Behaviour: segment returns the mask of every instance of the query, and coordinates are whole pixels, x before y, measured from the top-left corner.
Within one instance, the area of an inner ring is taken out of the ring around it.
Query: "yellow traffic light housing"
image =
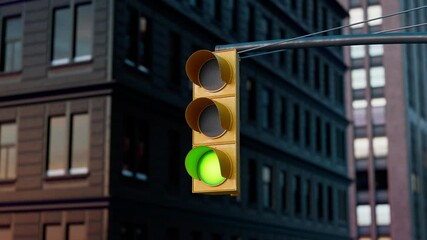
[[[230,50],[214,52],[206,50],[201,50],[192,54],[187,61],[186,68],[187,75],[193,83],[193,100],[188,106],[185,113],[186,121],[192,130],[193,148],[187,155],[185,162],[186,170],[193,179],[193,193],[222,194],[239,195],[239,124],[238,87],[239,82],[238,59],[236,50]]]

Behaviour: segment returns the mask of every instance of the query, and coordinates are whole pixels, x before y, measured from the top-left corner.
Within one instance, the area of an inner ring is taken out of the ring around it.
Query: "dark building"
[[[241,197],[195,195],[191,193],[191,180],[184,170],[184,159],[191,146],[191,132],[184,119],[184,111],[191,98],[191,85],[185,74],[185,59],[197,49],[212,49],[218,44],[293,37],[339,25],[347,12],[336,1],[324,0],[285,1],[225,0],[211,1],[191,0],[135,1],[91,0],[46,0],[24,1],[2,0],[0,6],[0,239],[80,240],[85,239],[236,239],[244,240],[267,239],[349,239],[347,196],[346,129],[343,75],[345,71],[344,59],[340,48],[294,50],[241,61]]]
[[[350,210],[351,234],[354,239],[363,240],[376,239],[380,240],[401,239],[426,240],[427,236],[425,229],[427,221],[427,163],[426,159],[427,145],[426,84],[425,80],[427,51],[424,44],[410,44],[406,45],[384,45],[353,46],[349,48],[347,60],[350,66],[348,77],[347,96],[348,117],[352,119],[349,137],[349,173],[355,180],[350,192]],[[419,1],[350,1],[346,1],[349,8],[350,24],[421,6],[425,6],[427,2],[423,0]],[[425,8],[390,18],[381,19],[362,24],[354,25],[348,32],[354,34],[370,33],[418,24],[426,21]],[[425,26],[403,30],[410,32],[426,32]]]

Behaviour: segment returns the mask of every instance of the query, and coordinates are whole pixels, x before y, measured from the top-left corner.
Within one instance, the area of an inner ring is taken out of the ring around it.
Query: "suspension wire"
[[[282,43],[296,40],[321,34],[333,31],[338,30],[361,24],[365,24],[372,21],[383,19],[399,15],[418,10],[425,8],[427,8],[427,5],[409,9],[381,16],[381,17],[374,18],[354,23],[341,26],[328,29],[308,34],[301,36],[296,37],[277,42],[272,43],[267,45],[259,46],[244,50],[238,52],[239,54],[256,50],[264,48],[268,46],[273,46]],[[252,56],[259,56],[256,54],[252,55],[249,55]],[[240,57],[243,58],[248,58],[249,56],[245,56],[247,57]],[[273,52],[270,53],[274,53],[274,50]]]
[[[391,29],[386,29],[388,30],[379,31],[372,34],[379,34],[393,32],[397,31],[402,30],[408,29],[416,27],[423,26],[427,25],[427,23],[422,23],[418,24],[407,26]]]
[[[372,33],[374,35],[380,35],[382,34],[396,31],[401,30],[427,25],[427,23],[420,23],[422,24],[418,24],[407,26],[391,29],[389,29]],[[250,58],[252,57],[261,56],[269,54],[272,54],[280,52],[288,51],[290,49],[279,49],[277,50],[269,51],[252,54],[244,56],[241,56],[240,59]],[[342,35],[345,36],[352,36],[350,35]]]

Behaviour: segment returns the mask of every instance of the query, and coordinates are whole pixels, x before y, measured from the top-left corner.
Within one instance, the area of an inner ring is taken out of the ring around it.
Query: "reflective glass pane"
[[[72,154],[71,170],[70,170],[72,174],[87,173],[88,169],[89,153],[89,118],[88,114],[80,114],[76,115],[73,115],[72,120],[72,147],[71,156]]]
[[[372,5],[367,8],[368,19],[372,19],[381,17],[382,15],[382,7],[379,5]],[[378,25],[382,24],[382,20],[381,18],[367,23],[371,26]]]
[[[0,150],[0,179],[6,179],[7,177],[7,150],[4,148]]]
[[[22,23],[21,18],[11,18],[6,20],[6,34],[5,38],[6,42],[13,40],[20,39],[22,38]]]
[[[13,45],[11,44],[7,44],[5,48],[5,52],[4,67],[4,71],[7,72],[13,71]]]
[[[364,158],[368,157],[369,151],[369,140],[366,138],[356,138],[358,139],[354,139],[354,154],[355,158]]]
[[[64,115],[59,117],[54,117],[50,118],[49,129],[49,145],[48,166],[48,170],[47,174],[51,176],[58,175],[64,175],[67,167],[67,160],[66,153],[67,149],[66,132],[66,119]]]
[[[368,205],[361,205],[357,206],[357,225],[360,226],[370,226],[371,224],[371,207]]]
[[[17,71],[21,70],[22,66],[22,41],[18,41],[20,42],[15,42],[13,45],[13,62],[13,66],[11,70],[12,71]]]
[[[386,137],[376,137],[374,138],[373,139],[373,150],[374,156],[379,157],[387,156],[388,154],[388,138]]]
[[[353,45],[355,46],[350,46],[350,54],[352,59],[354,59],[363,58],[365,55],[365,46],[363,45]]]
[[[92,9],[92,4],[84,4],[86,5],[81,5],[77,7],[77,18],[76,23],[77,21],[76,32],[76,51],[75,55],[76,59],[74,60],[88,60],[91,58],[92,50],[93,28],[93,22],[92,18],[93,14]]]
[[[369,55],[372,57],[378,56],[382,56],[384,53],[384,49],[383,45],[369,45]]]
[[[377,225],[390,225],[391,220],[390,213],[390,205],[388,204],[379,204],[377,205],[376,206],[376,217]]]
[[[13,179],[16,178],[16,148],[14,147],[9,147],[8,150],[8,156],[7,158],[8,162],[7,166],[8,164],[7,174],[9,179]]]
[[[366,73],[365,69],[353,69],[351,72],[352,88],[355,89],[362,89],[366,88],[367,83],[366,82]]]
[[[62,60],[60,61],[55,61],[52,63],[68,63],[71,55],[72,27],[72,21],[71,12],[70,8],[64,8],[60,9],[56,9],[54,13],[54,19],[53,42],[53,60]]]
[[[0,128],[0,143],[1,145],[12,144],[16,144],[17,132],[16,125],[15,123],[12,123],[8,124],[2,124]]]
[[[363,21],[364,19],[364,12],[362,8],[352,8],[354,9],[350,9],[349,14],[350,16],[349,21],[350,19],[350,24],[352,24]],[[353,26],[350,27],[353,28],[363,27],[363,24],[357,24]]]
[[[383,87],[385,84],[385,74],[384,67],[380,66],[378,67],[374,67],[370,68],[370,81],[371,87]]]

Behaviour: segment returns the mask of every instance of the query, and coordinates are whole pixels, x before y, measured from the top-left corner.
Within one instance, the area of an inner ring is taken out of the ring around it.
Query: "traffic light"
[[[221,194],[229,194],[235,196],[239,195],[239,112],[238,95],[239,83],[238,58],[235,49],[231,50],[213,52],[206,50],[200,50],[192,54],[186,62],[186,72],[189,78],[193,83],[193,100],[187,107],[185,114],[186,121],[192,130],[192,149],[185,158],[185,166],[188,173],[193,179],[192,188],[192,193]]]

